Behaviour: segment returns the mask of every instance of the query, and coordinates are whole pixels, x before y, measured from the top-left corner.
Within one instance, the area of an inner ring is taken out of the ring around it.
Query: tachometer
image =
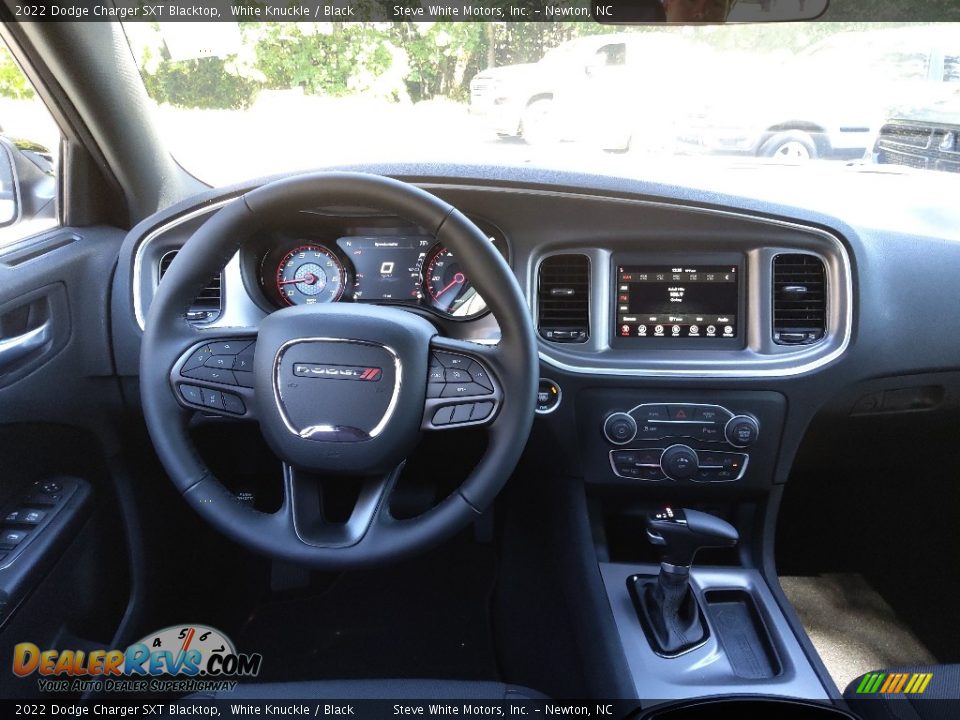
[[[276,284],[279,295],[289,305],[326,303],[338,301],[343,294],[346,283],[345,271],[341,262],[332,251],[322,246],[310,244],[297,247],[285,255],[279,264],[276,274]]]
[[[431,306],[448,315],[459,318],[471,317],[486,311],[486,303],[476,290],[462,269],[452,252],[439,245],[428,256],[424,266],[424,284],[427,297]]]

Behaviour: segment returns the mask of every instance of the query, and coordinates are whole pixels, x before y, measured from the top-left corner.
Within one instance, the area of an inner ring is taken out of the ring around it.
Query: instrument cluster
[[[253,243],[252,259],[244,263],[248,271],[252,269],[259,296],[272,308],[335,302],[368,302],[419,306],[447,318],[462,320],[477,318],[487,312],[487,306],[453,252],[440,244],[431,236],[412,226],[367,222],[362,223],[333,222],[328,218],[310,227],[301,226],[273,233]],[[505,258],[507,253],[505,238],[494,228],[478,223]]]

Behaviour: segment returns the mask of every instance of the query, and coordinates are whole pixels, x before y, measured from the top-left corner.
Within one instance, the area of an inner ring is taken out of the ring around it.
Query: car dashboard
[[[820,412],[860,418],[907,412],[934,412],[959,398],[958,355],[950,339],[960,334],[960,316],[951,312],[930,323],[916,321],[932,308],[958,305],[954,268],[960,263],[960,210],[940,201],[922,177],[839,167],[750,167],[705,173],[694,183],[681,167],[653,179],[633,180],[544,170],[445,166],[349,167],[401,178],[441,197],[473,220],[507,261],[525,297],[537,336],[540,372],[535,419],[523,470],[544,479],[533,503],[551,508],[570,548],[593,547],[609,611],[577,630],[585,641],[614,629],[626,658],[613,669],[639,695],[654,685],[662,697],[684,697],[704,690],[682,684],[683,673],[710,664],[718,693],[753,693],[757,686],[716,660],[724,654],[715,639],[670,664],[648,652],[622,578],[653,572],[649,552],[625,551],[614,540],[619,525],[668,501],[739,519],[742,554],[719,556],[717,566],[694,572],[706,604],[717,588],[748,598],[773,634],[775,675],[762,678],[766,692],[811,698],[826,697],[798,622],[777,590],[768,590],[758,572],[772,563],[772,540],[762,519],[778,501],[808,429]],[[189,310],[191,322],[244,336],[278,308],[329,302],[395,304],[428,318],[442,335],[484,343],[497,343],[500,327],[479,296],[470,293],[470,273],[421,228],[369,209],[320,207],[297,212],[280,227],[255,230]],[[136,383],[142,326],[166,263],[211,214],[259,182],[206,192],[154,216],[129,232],[114,283],[112,322],[118,373]],[[597,582],[596,565],[588,563],[581,584]],[[587,521],[567,508],[582,506],[585,494]],[[428,410],[444,412],[442,396]]]

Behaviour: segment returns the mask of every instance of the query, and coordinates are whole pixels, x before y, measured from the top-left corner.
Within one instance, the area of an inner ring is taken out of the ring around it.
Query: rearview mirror
[[[811,20],[821,16],[827,9],[830,0],[608,0],[607,4],[601,1],[593,4],[593,18],[600,23],[623,24],[635,23],[642,24],[658,23],[695,24],[701,23],[776,22]]]
[[[830,0],[736,0],[731,9],[726,22],[777,22],[811,20],[821,16],[826,10]]]

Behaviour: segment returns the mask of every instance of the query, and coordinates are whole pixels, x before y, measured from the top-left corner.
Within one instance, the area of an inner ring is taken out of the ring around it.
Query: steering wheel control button
[[[246,408],[241,398],[230,393],[222,393],[223,407],[225,411],[233,414],[242,415],[246,413]]]
[[[462,423],[470,421],[474,405],[472,404],[463,404],[454,406],[454,410],[451,419],[451,423],[454,424]]]
[[[446,383],[440,397],[445,398],[479,396],[492,394],[492,391],[478,384],[471,382],[458,382],[456,383]]]
[[[428,383],[433,384],[444,383],[446,378],[445,369],[442,365],[436,364],[432,364],[430,367],[428,379]]]
[[[194,369],[181,371],[182,376],[197,380],[228,385],[238,385],[235,374],[230,370],[224,370],[207,367],[200,367]]]
[[[453,406],[448,406],[439,409],[435,412],[431,422],[437,426],[442,426],[450,424],[453,412]]]
[[[623,445],[632,441],[637,434],[637,425],[635,420],[629,414],[622,412],[616,412],[607,417],[603,426],[603,432],[609,442],[618,445]]]
[[[726,424],[725,431],[725,437],[730,444],[736,447],[742,448],[750,446],[758,439],[759,431],[759,424],[753,417],[745,415],[736,415]]]
[[[209,345],[206,345],[193,352],[181,368],[181,373],[204,366],[207,360],[213,355]]]
[[[494,408],[494,403],[487,401],[483,402],[478,402],[473,405],[473,411],[471,415],[471,421],[480,421],[485,420],[491,416]]]
[[[254,353],[248,350],[238,355],[234,358],[232,367],[235,372],[251,373],[253,371]]]
[[[483,387],[492,392],[493,390],[493,385],[486,370],[477,361],[472,361],[469,366],[468,370],[473,382]]]
[[[440,364],[449,369],[455,369],[468,370],[470,365],[473,361],[464,356],[443,352],[434,352],[433,356]]]
[[[203,405],[206,407],[222,410],[223,408],[223,396],[221,392],[204,388],[202,391],[202,395]]]
[[[541,379],[539,383],[535,411],[539,414],[548,414],[552,412],[559,406],[562,394],[559,385],[554,381],[547,379]]]
[[[698,456],[693,449],[685,445],[675,445],[664,450],[660,460],[661,469],[670,478],[674,480],[685,480],[693,478],[697,472],[699,464]]]
[[[448,383],[460,383],[464,384],[473,382],[472,377],[466,369],[446,369],[444,380]]]
[[[202,393],[200,388],[192,385],[180,385],[180,394],[184,401],[191,404],[196,404],[198,405],[203,403]]]
[[[213,355],[204,362],[204,367],[221,369],[224,370],[232,370],[235,360],[234,356]]]
[[[210,343],[211,353],[215,355],[235,356],[247,348],[252,343],[248,340],[239,340],[237,341],[226,341]]]

